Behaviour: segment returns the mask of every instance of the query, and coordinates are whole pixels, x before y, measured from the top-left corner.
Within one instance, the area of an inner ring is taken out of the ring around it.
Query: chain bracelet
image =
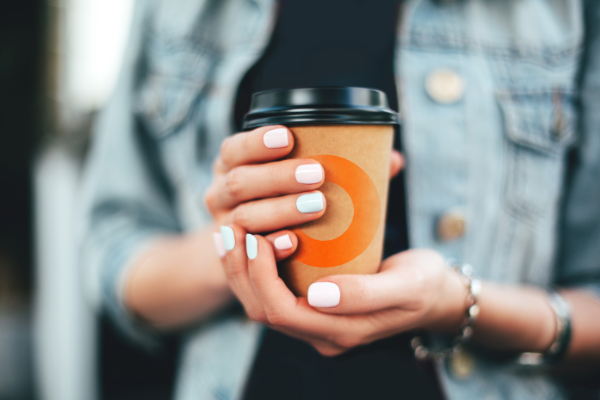
[[[467,305],[464,322],[462,324],[460,333],[454,339],[451,347],[438,351],[434,351],[425,346],[421,338],[417,336],[411,340],[411,346],[414,351],[415,358],[419,360],[424,360],[428,359],[440,362],[449,357],[453,354],[459,352],[463,344],[469,340],[473,333],[473,326],[479,314],[479,307],[477,303],[478,296],[481,290],[481,282],[477,279],[472,278],[473,270],[469,264],[460,264],[451,259],[447,261],[448,267],[457,272],[469,290],[466,301]]]

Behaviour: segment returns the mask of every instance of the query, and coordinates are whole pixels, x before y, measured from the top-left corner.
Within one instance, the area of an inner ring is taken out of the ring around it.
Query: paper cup
[[[312,158],[323,166],[325,173],[325,182],[319,190],[325,195],[327,205],[326,212],[321,218],[292,228],[298,237],[299,243],[297,251],[287,259],[279,263],[279,275],[297,296],[306,296],[308,288],[314,281],[325,276],[341,274],[370,274],[378,271],[382,256],[389,178],[390,157],[393,143],[394,127],[398,122],[397,114],[390,110],[384,93],[375,90],[362,88],[320,88],[316,89],[298,89],[264,92],[254,95],[251,112],[245,118],[245,128],[254,128],[258,126],[279,124],[287,126],[295,136],[295,146],[288,159]]]

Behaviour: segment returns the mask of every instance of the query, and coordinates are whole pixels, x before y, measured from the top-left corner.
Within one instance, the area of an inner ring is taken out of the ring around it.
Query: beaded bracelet
[[[467,307],[463,324],[462,324],[460,333],[453,341],[452,347],[444,349],[440,351],[433,351],[426,347],[420,337],[414,337],[411,341],[411,347],[413,348],[415,357],[419,360],[423,360],[430,359],[439,362],[460,351],[462,345],[470,339],[473,333],[473,326],[479,314],[479,307],[477,303],[478,296],[481,290],[481,282],[477,279],[472,278],[473,270],[469,264],[459,264],[454,260],[451,259],[447,261],[448,267],[457,272],[469,290],[467,297]]]

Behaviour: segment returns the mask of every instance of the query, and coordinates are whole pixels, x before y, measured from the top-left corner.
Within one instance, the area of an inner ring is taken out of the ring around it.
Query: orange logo
[[[308,236],[299,228],[294,230],[299,240],[299,246],[294,258],[302,263],[315,267],[334,267],[349,262],[361,254],[369,246],[376,234],[380,224],[381,208],[380,199],[375,185],[367,174],[360,167],[348,160],[341,157],[330,155],[319,155],[309,157],[321,163],[324,169],[327,181],[338,185],[346,191],[352,200],[354,212],[353,218],[349,227],[342,235],[334,239],[326,241],[317,240]]]

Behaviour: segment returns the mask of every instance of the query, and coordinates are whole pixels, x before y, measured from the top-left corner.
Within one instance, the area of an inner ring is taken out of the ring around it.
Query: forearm
[[[212,236],[213,228],[189,235],[165,238],[156,243],[136,260],[125,278],[124,289],[124,302],[131,312],[157,328],[168,329],[182,326],[207,317],[231,302],[233,298],[219,258],[214,247]]]
[[[490,347],[502,350],[512,350],[522,352],[545,352],[553,342],[556,328],[555,315],[547,299],[547,293],[541,289],[530,287],[513,287],[484,283],[479,299],[480,313],[474,331],[474,340]],[[567,363],[576,363],[585,360],[600,364],[600,301],[592,294],[579,290],[567,290],[560,293],[571,303],[572,313],[572,337],[566,359]]]
[[[552,309],[546,298],[546,292],[541,289],[526,286],[514,287],[484,282],[478,301],[480,312],[475,326],[473,339],[487,346],[495,349],[534,352],[542,352],[549,348],[554,339],[555,327],[555,317]]]

